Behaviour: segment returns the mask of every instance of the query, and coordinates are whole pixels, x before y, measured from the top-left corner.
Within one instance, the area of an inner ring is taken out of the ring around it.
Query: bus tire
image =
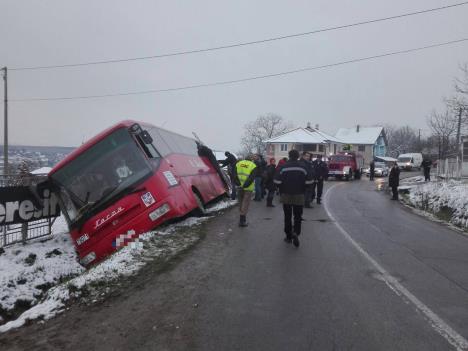
[[[197,191],[193,191],[194,197],[197,204],[197,208],[193,211],[196,215],[197,216],[206,216],[208,212],[207,211],[204,203],[203,202],[202,198]]]

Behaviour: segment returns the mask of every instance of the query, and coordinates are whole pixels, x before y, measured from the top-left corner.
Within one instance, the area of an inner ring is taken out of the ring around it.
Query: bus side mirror
[[[151,144],[153,143],[153,139],[149,133],[145,130],[142,130],[139,135],[142,141],[146,144]]]

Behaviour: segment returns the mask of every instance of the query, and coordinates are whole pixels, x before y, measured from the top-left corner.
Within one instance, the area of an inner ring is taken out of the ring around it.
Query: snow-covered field
[[[442,181],[433,181],[425,183],[423,177],[412,177],[402,181],[399,189],[409,191],[408,195],[404,197],[404,201],[411,206],[429,213],[433,215],[440,220],[446,221],[464,230],[468,230],[468,185],[466,182],[454,180]]]
[[[63,218],[58,218],[53,227],[53,234],[50,238],[30,242],[26,245],[18,244],[5,248],[5,252],[0,255],[0,332],[4,332],[21,326],[29,320],[51,318],[65,309],[68,301],[72,299],[79,299],[85,290],[87,296],[94,296],[88,292],[95,286],[100,286],[100,290],[93,295],[105,295],[109,288],[104,286],[108,283],[117,280],[122,277],[134,274],[147,263],[161,257],[170,256],[190,246],[197,240],[196,236],[183,234],[182,239],[173,240],[172,234],[176,233],[180,230],[191,230],[211,217],[202,217],[198,218],[190,217],[185,220],[139,236],[138,240],[123,248],[104,261],[89,270],[85,270],[82,266],[78,264],[73,244],[67,230],[66,224]],[[232,206],[237,202],[224,200],[207,209],[211,214]],[[18,310],[25,311],[17,317]]]

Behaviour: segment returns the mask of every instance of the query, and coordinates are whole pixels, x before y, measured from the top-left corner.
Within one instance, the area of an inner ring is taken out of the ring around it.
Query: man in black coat
[[[300,159],[300,162],[302,162],[307,171],[313,175],[313,170],[311,158],[311,154],[309,152],[305,151],[304,151]],[[307,208],[312,208],[311,204],[312,198],[312,185],[308,185],[307,187],[306,185],[305,196],[304,207]]]
[[[392,200],[398,200],[398,192],[399,180],[400,170],[396,162],[394,162],[389,175],[389,186],[391,187],[392,191]]]
[[[374,180],[375,172],[375,163],[373,159],[370,163],[369,170],[369,180]]]
[[[323,187],[324,181],[327,177],[329,172],[327,164],[322,160],[322,155],[318,154],[316,159],[312,163],[314,182],[312,185],[312,196],[311,194],[312,202],[317,197],[317,204],[320,204],[323,191]],[[317,188],[317,194],[315,189]]]
[[[270,158],[269,163],[270,164],[266,167],[265,174],[266,174],[265,179],[265,189],[268,191],[266,199],[266,206],[269,207],[275,207],[273,204],[273,200],[276,189],[276,187],[274,183],[274,178],[276,170],[275,158]]]
[[[222,161],[219,161],[220,167],[224,167],[227,166],[228,174],[231,181],[232,192],[231,195],[231,199],[234,200],[236,199],[236,195],[235,174],[235,169],[237,161],[236,157],[229,152],[227,150],[225,153],[226,159]]]
[[[422,166],[424,171],[425,181],[430,181],[430,172],[432,165],[432,161],[427,158],[425,158],[422,163],[421,166]]]
[[[299,161],[299,153],[296,149],[289,152],[289,159],[278,171],[275,176],[274,183],[279,186],[280,198],[283,204],[284,220],[284,231],[286,235],[285,242],[292,243],[297,247],[299,246],[299,241],[298,237],[301,232],[301,225],[304,202],[304,196],[307,185],[313,182],[312,176],[307,170],[303,162]],[[294,216],[294,224],[292,224],[292,216]]]

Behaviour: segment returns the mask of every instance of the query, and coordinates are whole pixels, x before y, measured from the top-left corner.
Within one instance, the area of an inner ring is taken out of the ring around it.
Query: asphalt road
[[[263,203],[253,203],[248,218],[250,225],[246,228],[237,228],[238,211],[234,208],[204,224],[202,229],[207,235],[194,249],[181,256],[162,272],[150,267],[142,272],[123,293],[91,307],[72,306],[71,310],[42,325],[34,324],[0,337],[0,348],[6,350],[41,349],[100,350],[442,350],[468,350],[468,237],[414,214],[399,203],[389,200],[389,195],[377,189],[376,183],[363,178],[360,182],[327,182],[324,203],[306,211],[301,244],[298,249],[283,242],[281,207],[266,208]]]

